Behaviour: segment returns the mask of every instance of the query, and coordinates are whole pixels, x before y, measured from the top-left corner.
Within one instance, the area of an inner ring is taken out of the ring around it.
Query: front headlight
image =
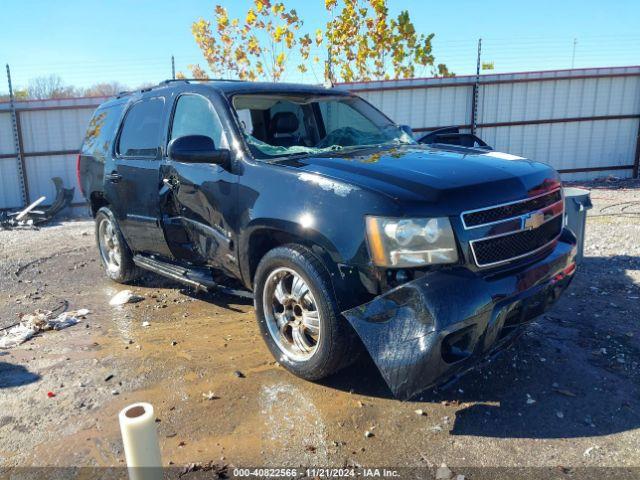
[[[458,255],[453,231],[448,218],[419,218],[407,219],[366,216],[366,222],[367,240],[373,263],[378,266],[403,268],[435,264],[446,264],[458,262]]]

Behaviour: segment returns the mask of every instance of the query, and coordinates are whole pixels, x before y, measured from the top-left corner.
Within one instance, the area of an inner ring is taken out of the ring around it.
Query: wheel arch
[[[93,218],[95,218],[100,208],[109,206],[109,203],[105,196],[103,192],[99,191],[93,191],[89,196],[89,201],[90,211]]]
[[[362,283],[359,270],[346,262],[337,247],[325,236],[313,229],[304,227],[297,223],[278,220],[273,221],[255,222],[246,230],[239,243],[242,280],[246,287],[253,290],[253,281],[258,264],[267,252],[274,248],[290,244],[296,244],[305,247],[321,261],[327,271],[336,300],[341,308],[349,308],[353,306],[353,301],[362,303],[361,299],[367,295]]]
[[[292,243],[306,247],[316,255],[322,258],[325,264],[330,263],[336,264],[341,260],[336,249],[326,237],[314,230],[293,222],[274,219],[254,222],[246,230],[240,242],[241,269],[245,283],[251,284],[259,262],[268,251],[276,247]]]

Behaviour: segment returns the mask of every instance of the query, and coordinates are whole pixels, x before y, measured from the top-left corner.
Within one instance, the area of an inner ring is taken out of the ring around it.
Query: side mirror
[[[406,133],[412,138],[414,138],[414,134],[410,126],[408,125],[399,125],[400,130],[404,131]]]
[[[190,163],[199,163],[218,164],[223,166],[228,165],[230,158],[230,151],[225,149],[216,149],[213,141],[210,137],[201,135],[189,135],[177,138],[171,141],[168,146],[168,157],[176,161]]]

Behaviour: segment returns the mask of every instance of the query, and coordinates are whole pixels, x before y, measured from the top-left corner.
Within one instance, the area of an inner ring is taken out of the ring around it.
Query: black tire
[[[276,360],[293,374],[308,380],[318,380],[328,376],[347,366],[357,359],[360,351],[355,340],[355,334],[345,318],[340,314],[330,281],[328,272],[321,260],[305,247],[295,244],[290,244],[270,250],[259,263],[254,278],[254,302],[258,323],[265,342]],[[301,360],[294,358],[279,346],[269,330],[264,305],[265,284],[272,273],[283,268],[293,270],[305,281],[315,300],[315,307],[319,314],[320,332],[315,352],[309,359]]]
[[[133,255],[122,234],[114,215],[108,207],[101,207],[95,217],[95,236],[101,262],[108,277],[114,281],[120,283],[128,283],[138,278],[140,273],[133,261]],[[113,256],[117,259],[117,263],[107,261],[100,239],[101,233],[101,228],[105,228],[103,222],[107,222],[112,226],[114,235],[119,245],[118,251]]]

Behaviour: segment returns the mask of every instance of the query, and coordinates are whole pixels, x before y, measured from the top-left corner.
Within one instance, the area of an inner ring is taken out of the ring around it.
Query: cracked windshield
[[[309,97],[289,95],[238,95],[233,98],[233,104],[238,116],[248,148],[255,158],[264,159],[291,155],[310,154],[367,146],[416,144],[411,136],[366,102],[360,99],[347,96],[341,97]]]

